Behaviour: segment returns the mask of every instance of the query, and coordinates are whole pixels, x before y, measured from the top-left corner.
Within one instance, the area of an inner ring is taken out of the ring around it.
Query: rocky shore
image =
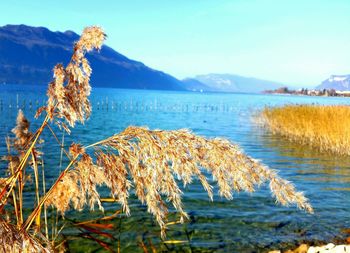
[[[302,244],[297,248],[293,250],[282,251],[285,253],[350,253],[350,244],[346,244],[336,245],[332,243],[329,243],[329,244],[321,246],[310,246],[306,244]],[[279,250],[272,250],[274,251],[269,251],[269,253],[283,253]]]

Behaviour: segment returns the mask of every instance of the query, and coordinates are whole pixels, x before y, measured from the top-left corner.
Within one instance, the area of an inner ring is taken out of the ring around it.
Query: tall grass
[[[68,132],[77,123],[84,123],[89,117],[91,110],[89,99],[91,68],[84,54],[94,49],[100,49],[105,38],[104,32],[98,27],[89,27],[84,30],[81,37],[74,47],[73,55],[69,64],[65,67],[59,64],[54,67],[54,79],[49,85],[47,93],[48,97],[47,105],[37,110],[37,117],[44,113],[42,125],[35,131],[31,133],[29,122],[20,110],[17,119],[17,124],[13,131],[14,136],[7,141],[9,153],[6,157],[9,163],[7,176],[0,180],[0,196],[1,204],[0,235],[10,234],[0,242],[7,251],[20,252],[18,245],[29,245],[25,250],[29,252],[35,252],[44,247],[46,251],[56,250],[64,244],[55,241],[64,227],[58,228],[57,220],[52,222],[51,231],[52,236],[49,240],[49,227],[46,207],[51,206],[62,216],[69,209],[81,210],[88,206],[93,210],[96,206],[103,211],[103,204],[98,191],[98,186],[103,185],[109,189],[112,201],[119,203],[122,211],[129,216],[132,212],[128,204],[129,194],[135,194],[140,201],[155,218],[160,227],[161,236],[165,237],[168,222],[169,204],[177,211],[180,223],[188,219],[182,203],[182,193],[179,182],[185,186],[195,179],[199,180],[210,199],[213,199],[213,190],[206,175],[211,174],[218,187],[220,195],[231,200],[234,192],[241,191],[252,192],[263,183],[269,183],[272,194],[281,205],[293,204],[311,213],[312,208],[302,193],[296,191],[291,183],[279,177],[277,173],[243,153],[237,146],[224,139],[208,139],[196,135],[187,130],[163,131],[131,126],[123,131],[108,138],[89,145],[84,146],[72,142],[69,149],[62,152],[69,158],[69,162],[47,191],[44,170],[45,155],[40,151],[41,135],[44,130],[52,134],[57,142],[62,146],[51,125],[56,123],[62,131]],[[106,232],[99,232],[98,228],[109,228],[100,224],[92,224],[97,220],[73,224],[89,230],[89,237],[106,249],[113,250],[107,244],[91,235],[95,233],[107,236]],[[36,198],[33,203],[34,208],[28,216],[23,213],[23,192],[27,184],[33,184]],[[26,179],[30,174],[34,174],[34,182]],[[113,219],[114,215],[101,220]]]
[[[280,107],[268,107],[263,110],[261,115],[266,126],[274,133],[284,136],[292,141],[298,142],[302,144],[310,145],[322,151],[343,155],[350,155],[350,106],[342,105],[287,105]]]

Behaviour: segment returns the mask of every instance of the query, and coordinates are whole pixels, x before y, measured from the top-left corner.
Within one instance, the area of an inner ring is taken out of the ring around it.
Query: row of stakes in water
[[[100,110],[107,110],[112,109],[110,110],[125,111],[153,111],[176,112],[208,112],[212,111],[213,112],[227,112],[234,111],[235,107],[223,104],[224,103],[218,104],[206,104],[202,103],[200,104],[180,104],[182,103],[174,104],[164,104],[160,103],[156,100],[147,102],[143,101],[117,102],[112,101],[110,104],[108,101],[108,99],[104,100],[93,103],[93,108]]]
[[[100,101],[92,101],[93,110],[99,110],[126,111],[153,111],[176,112],[229,112],[234,110],[235,108],[231,106],[223,104],[206,104],[202,103],[194,104],[163,104],[156,101],[146,102],[142,101],[118,102],[113,101],[108,103],[108,100],[102,100]],[[12,109],[32,110],[36,110],[42,106],[46,105],[46,100],[35,100],[9,101],[5,102],[0,98],[0,112],[7,108]]]

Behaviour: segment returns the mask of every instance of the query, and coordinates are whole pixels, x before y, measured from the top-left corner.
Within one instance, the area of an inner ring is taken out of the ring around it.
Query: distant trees
[[[314,89],[310,90],[306,88],[304,88],[297,90],[291,90],[287,88],[289,87],[280,87],[280,88],[273,90],[268,90],[264,91],[264,93],[271,94],[289,94],[298,95],[317,96],[339,96],[348,97],[350,96],[350,92],[342,91],[336,91],[335,89],[331,89],[315,90]]]

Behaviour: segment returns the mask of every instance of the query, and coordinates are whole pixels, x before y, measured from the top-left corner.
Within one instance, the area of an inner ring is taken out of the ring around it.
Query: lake
[[[323,154],[312,148],[298,145],[272,135],[253,122],[252,117],[265,106],[274,106],[286,104],[350,104],[350,98],[315,97],[249,94],[197,93],[187,92],[132,90],[94,88],[91,97],[93,108],[91,117],[84,126],[80,125],[73,129],[71,135],[65,135],[65,146],[68,147],[72,141],[84,144],[92,143],[119,132],[130,125],[147,126],[151,129],[174,129],[187,128],[199,135],[210,137],[224,137],[239,145],[249,155],[260,160],[271,168],[279,171],[281,176],[293,182],[299,190],[304,191],[316,211],[313,216],[293,207],[283,207],[276,205],[267,188],[263,186],[253,194],[238,193],[231,202],[216,195],[213,202],[210,202],[205,192],[197,182],[185,189],[184,200],[185,208],[190,215],[190,221],[183,225],[175,225],[170,227],[167,240],[188,241],[183,243],[163,245],[158,235],[159,231],[153,219],[139,203],[132,197],[131,217],[123,217],[116,221],[117,232],[121,242],[121,248],[126,252],[143,251],[136,243],[140,241],[150,242],[164,250],[190,252],[264,252],[268,249],[287,248],[302,242],[326,242],[346,237],[340,230],[350,227],[350,158],[327,154]],[[40,124],[40,120],[34,121],[33,117],[36,108],[45,102],[45,87],[0,85],[0,155],[6,155],[5,138],[14,126],[18,107],[22,108],[26,116],[32,122],[32,131]],[[46,156],[45,165],[48,182],[52,182],[61,170],[59,163],[59,146],[47,130],[42,137],[46,138],[43,149]],[[90,252],[99,246],[93,242],[86,242],[82,245],[80,240],[71,240],[71,251]],[[66,217],[86,219],[95,215],[87,211],[80,214],[69,212]],[[106,215],[120,208],[117,204],[106,203]],[[26,194],[26,204],[29,210],[34,192]],[[65,232],[70,235],[77,235],[77,231],[73,227]],[[2,174],[6,166],[6,162],[0,162]],[[62,134],[58,132],[58,137],[62,139]]]

